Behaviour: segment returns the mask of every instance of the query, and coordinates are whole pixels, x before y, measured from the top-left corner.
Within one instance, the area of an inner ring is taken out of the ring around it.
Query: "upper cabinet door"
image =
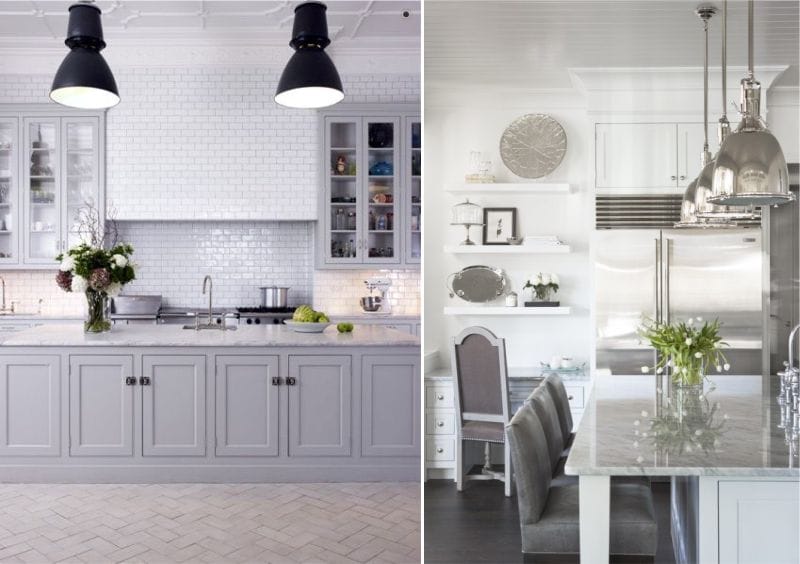
[[[421,194],[422,178],[422,128],[419,116],[404,118],[404,145],[406,150],[403,159],[403,182],[406,187],[403,206],[404,211],[402,228],[405,234],[405,262],[411,264],[418,264],[421,260],[421,236],[422,220],[421,216],[422,204]]]
[[[19,189],[20,184],[19,161],[19,122],[17,118],[0,116],[0,264],[15,264],[19,263],[20,231],[18,223]]]
[[[327,117],[324,123],[325,146],[323,151],[325,187],[324,203],[321,220],[325,226],[324,263],[329,264],[361,263],[363,259],[361,218],[363,203],[362,177],[367,175],[360,166],[359,157],[361,142],[361,119],[356,117]]]
[[[61,212],[61,135],[59,118],[24,118],[23,184],[24,210],[24,263],[29,264],[42,264],[55,265],[54,259],[63,249]]]
[[[100,192],[102,173],[99,148],[100,144],[99,119],[95,117],[62,119],[63,172],[64,201],[62,222],[65,227],[62,237],[66,249],[78,244],[86,234],[80,234],[81,215],[89,205],[99,210],[100,214],[104,215]]]
[[[678,181],[677,144],[677,126],[673,123],[643,123],[627,124],[619,123],[607,124],[597,123],[596,128],[595,167],[597,192],[614,193],[676,193],[680,192]]]
[[[701,170],[701,157],[704,140],[704,125],[699,123],[677,124],[678,146],[678,184],[681,189],[685,189],[699,174]],[[716,124],[710,124],[709,129],[709,151],[713,157],[718,150],[719,146],[716,131]]]
[[[400,231],[397,226],[401,221],[398,200],[403,193],[401,162],[401,130],[399,118],[376,117],[364,118],[362,135],[366,142],[366,150],[363,155],[364,167],[367,171],[364,197],[366,206],[362,208],[365,212],[365,235],[360,244],[366,252],[364,256],[364,263],[391,264],[400,263]]]

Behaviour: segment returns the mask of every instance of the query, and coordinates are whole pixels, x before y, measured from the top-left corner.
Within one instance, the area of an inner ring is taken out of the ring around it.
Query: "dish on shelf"
[[[541,369],[543,373],[573,374],[580,373],[584,372],[586,367],[586,362],[581,363],[581,364],[565,368],[560,367],[556,368],[551,368],[548,362],[540,361]]]
[[[458,272],[452,274],[448,277],[447,284],[451,297],[457,296],[466,301],[474,303],[484,303],[493,301],[504,294],[507,286],[507,279],[503,270],[481,265],[473,265],[465,268]]]
[[[372,165],[369,169],[369,174],[373,176],[391,176],[393,173],[393,168],[392,164],[384,161],[380,161]]]

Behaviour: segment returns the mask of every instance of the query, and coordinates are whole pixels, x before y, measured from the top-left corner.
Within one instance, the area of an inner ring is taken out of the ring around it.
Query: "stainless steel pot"
[[[261,295],[261,306],[269,308],[287,308],[289,287],[282,287],[273,286],[269,287],[260,287]]]

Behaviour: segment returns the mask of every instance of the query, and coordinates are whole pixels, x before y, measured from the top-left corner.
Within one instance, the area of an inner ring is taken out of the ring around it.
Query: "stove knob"
[[[261,324],[261,320],[260,318],[256,318],[255,320],[255,324]]]
[[[253,323],[253,319],[251,318],[247,318],[246,321],[247,324],[249,325]]]

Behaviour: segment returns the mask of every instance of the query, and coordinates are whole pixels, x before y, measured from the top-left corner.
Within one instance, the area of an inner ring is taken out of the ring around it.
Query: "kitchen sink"
[[[238,328],[235,326],[225,326],[218,324],[210,324],[206,323],[204,324],[198,324],[200,325],[191,324],[183,325],[183,330],[197,330],[195,331],[204,330],[234,331]]]

